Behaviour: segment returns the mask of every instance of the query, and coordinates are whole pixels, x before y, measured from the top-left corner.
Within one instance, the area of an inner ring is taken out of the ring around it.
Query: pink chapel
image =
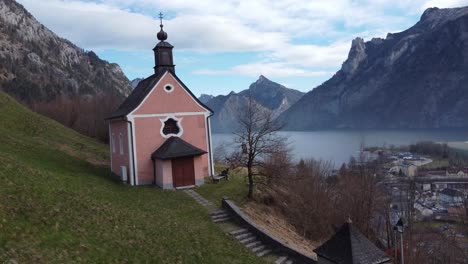
[[[210,121],[213,111],[199,101],[176,75],[172,52],[173,46],[167,42],[167,34],[163,29],[162,20],[161,29],[157,35],[159,42],[153,50],[155,55],[155,61],[154,74],[141,81],[129,96],[115,112],[108,118],[109,124],[110,151],[111,157],[111,170],[125,182],[131,185],[155,185],[165,189],[171,189],[202,185],[204,181],[204,177],[213,175],[214,169],[213,165]]]

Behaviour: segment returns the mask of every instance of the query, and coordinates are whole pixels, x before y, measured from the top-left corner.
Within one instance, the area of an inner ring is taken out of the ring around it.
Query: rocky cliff
[[[230,132],[234,130],[237,124],[236,118],[238,114],[247,103],[249,97],[259,104],[259,106],[272,111],[273,115],[277,117],[286,110],[303,96],[302,92],[288,88],[272,81],[261,75],[258,80],[250,85],[249,89],[236,93],[232,92],[225,96],[223,95],[214,97],[206,103],[215,112],[212,118],[212,128],[213,132]]]
[[[131,81],[131,85],[132,89],[136,88],[138,85],[144,78],[136,78]]]
[[[210,100],[214,98],[214,96],[212,95],[205,94],[201,94],[199,98],[198,98],[201,102],[205,104],[210,101]]]
[[[130,83],[118,65],[101,60],[94,52],[87,52],[68,41],[59,37],[41,24],[21,5],[12,0],[0,0],[0,89],[29,104],[38,101],[49,101],[60,95],[64,95],[68,97],[77,95],[84,96],[99,94],[110,94],[124,99],[131,91]]]
[[[282,114],[279,119],[288,122],[288,129],[301,130],[332,128],[441,128],[468,127],[468,6],[463,8],[443,9],[431,8],[426,10],[417,24],[405,31],[393,34],[389,33],[385,39],[376,38],[366,42],[360,38],[353,40],[349,54],[341,69],[332,78],[305,95],[295,104]]]

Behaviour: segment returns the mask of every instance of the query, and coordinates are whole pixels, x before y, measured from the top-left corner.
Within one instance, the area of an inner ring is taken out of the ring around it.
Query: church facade
[[[204,183],[204,177],[212,175],[214,170],[212,154],[212,147],[210,127],[210,117],[214,112],[199,101],[178,77],[175,73],[172,52],[173,46],[167,42],[167,35],[161,22],[161,29],[157,35],[159,42],[153,50],[155,55],[155,61],[154,74],[141,81],[135,89],[116,111],[108,118],[109,128],[111,163],[112,172],[131,185],[148,185],[153,184],[165,189],[170,189],[196,186]]]

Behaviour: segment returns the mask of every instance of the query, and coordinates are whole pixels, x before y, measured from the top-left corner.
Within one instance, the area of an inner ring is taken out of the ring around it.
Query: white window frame
[[[160,134],[163,138],[169,138],[174,136],[177,137],[181,137],[184,131],[183,129],[182,122],[183,118],[178,118],[174,115],[170,115],[165,118],[161,119],[159,119],[161,123]],[[177,134],[169,134],[165,135],[163,132],[164,126],[165,126],[165,122],[170,119],[172,119],[176,121],[177,125],[179,128],[179,133]]]
[[[119,133],[119,144],[120,154],[123,155],[124,153],[123,138],[123,137],[122,133]]]
[[[172,93],[174,90],[175,89],[173,85],[169,83],[168,83],[163,86],[163,90],[167,93]],[[170,90],[167,90],[166,87],[170,87]]]
[[[116,152],[115,143],[115,135],[116,134],[112,133],[111,140],[112,153],[115,153]]]

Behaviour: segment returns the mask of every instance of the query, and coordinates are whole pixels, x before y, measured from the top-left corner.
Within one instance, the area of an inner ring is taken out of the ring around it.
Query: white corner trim
[[[161,123],[160,133],[163,138],[169,138],[173,136],[179,137],[182,136],[183,132],[184,132],[183,128],[182,123],[183,118],[178,118],[174,115],[169,115],[165,117],[167,118],[159,119]],[[168,119],[172,119],[176,121],[179,129],[179,133],[177,134],[171,134],[165,135],[163,132],[164,124]]]
[[[213,176],[215,172],[214,166],[213,151],[212,137],[211,128],[211,118],[207,118],[208,122],[208,132],[210,136],[209,137],[209,147],[210,147],[208,151],[209,151],[210,158],[209,164],[210,162],[211,175],[209,176]]]
[[[132,135],[131,130],[130,123],[127,123],[127,132],[128,148],[129,164],[129,168],[130,174],[128,175],[132,181],[134,173],[133,159],[134,153],[132,148],[130,147],[133,145],[132,142]]]
[[[133,151],[134,161],[134,177],[135,178],[131,177],[131,185],[138,185],[138,155],[136,143],[136,138],[135,123],[133,117],[129,116],[128,115],[127,120],[131,122],[132,126],[131,129],[133,133],[132,141]]]
[[[208,171],[209,175],[207,176],[213,176],[211,165],[211,161],[210,154],[211,156],[210,145],[210,140],[208,128],[208,123],[207,118],[204,118],[205,129],[206,145],[206,150],[208,153]]]
[[[163,75],[158,81],[151,89],[149,92],[136,108],[130,112],[127,116],[127,117],[131,115],[141,107],[145,102],[153,91],[155,89],[168,73],[168,71],[166,71]]]

